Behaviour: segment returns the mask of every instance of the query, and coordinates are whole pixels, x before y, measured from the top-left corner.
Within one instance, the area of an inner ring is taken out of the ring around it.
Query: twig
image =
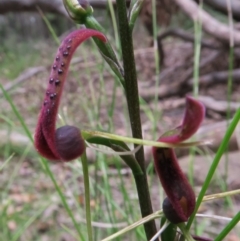
[[[189,88],[180,88],[187,82],[189,78],[191,78],[193,72],[193,68],[191,67],[185,71],[184,76],[179,79],[175,79],[177,80],[173,82],[168,84],[162,84],[158,90],[158,97],[160,98],[164,98],[178,94],[179,94],[180,91],[184,93],[189,90],[187,89]],[[215,52],[203,59],[202,60],[200,63],[200,69],[209,64],[217,58],[222,53],[219,51]],[[148,99],[153,97],[156,92],[155,87],[151,88],[147,88],[149,89],[143,88],[145,89],[140,89],[140,94],[143,98]],[[171,71],[173,72],[176,70],[174,69]]]
[[[174,0],[177,5],[192,19],[192,20],[197,21],[198,16],[201,19],[202,25],[203,30],[210,34],[212,36],[221,41],[225,43],[229,43],[229,40],[231,31],[229,27],[224,24],[221,23],[211,16],[205,11],[203,9],[199,9],[198,4],[191,0]],[[233,38],[236,45],[240,45],[240,32],[236,30],[233,33]]]
[[[226,5],[226,0],[205,0],[203,1],[214,9],[226,14],[228,11]],[[233,17],[234,19],[239,21],[240,19],[240,4],[239,0],[231,0],[231,5]]]
[[[5,84],[4,89],[7,91],[11,90],[13,88],[17,85],[23,82],[37,74],[46,70],[46,68],[42,66],[38,66],[40,67],[32,67],[25,70],[14,80],[9,83]],[[0,97],[2,94],[2,92],[0,92]]]
[[[203,86],[207,86],[215,84],[223,83],[227,83],[228,78],[229,74],[228,70],[224,71],[214,72],[212,72],[209,74],[204,75],[199,78],[199,84]],[[240,69],[234,69],[232,72],[232,77],[233,81],[238,82],[240,81]],[[192,85],[193,81],[191,78],[188,82],[188,85]]]
[[[207,96],[199,96],[198,98],[206,107],[208,109],[214,110],[214,111],[222,113],[226,113],[229,108],[230,113],[231,112],[234,112],[238,110],[240,106],[240,103],[238,102],[231,102],[229,103],[226,101],[215,100],[214,98]]]
[[[167,30],[158,35],[158,41],[160,41],[169,36],[174,36],[182,39],[188,42],[190,42],[194,43],[194,36],[186,31],[182,29],[167,29]],[[201,42],[201,46],[204,47],[212,49],[219,49],[224,47],[218,44],[220,43],[214,43],[208,40],[202,39]]]

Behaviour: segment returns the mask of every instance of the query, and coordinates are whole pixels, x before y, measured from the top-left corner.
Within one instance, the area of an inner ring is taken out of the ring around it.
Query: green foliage
[[[32,41],[25,42],[21,42],[17,44],[16,45],[17,40],[13,38],[14,39],[11,38],[2,45],[0,47],[0,73],[2,78],[10,79],[14,79],[15,78],[22,72],[26,69],[26,66],[34,66],[40,61],[41,57],[37,54],[36,49],[33,45]]]

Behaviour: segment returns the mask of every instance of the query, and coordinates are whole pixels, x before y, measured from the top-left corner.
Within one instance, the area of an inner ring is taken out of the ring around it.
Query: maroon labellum
[[[61,127],[56,130],[55,134],[56,144],[56,148],[59,154],[63,160],[68,161],[75,159],[80,156],[81,156],[85,149],[84,141],[81,135],[80,129],[74,126],[70,126],[66,125]]]
[[[73,126],[66,126],[58,128],[55,133],[55,128],[56,118],[61,97],[70,62],[73,54],[78,46],[85,40],[93,36],[106,43],[106,37],[100,32],[90,29],[80,29],[69,34],[62,42],[57,52],[54,63],[53,63],[50,75],[48,79],[48,85],[35,132],[34,143],[37,150],[41,155],[50,160],[56,160],[69,161],[81,156],[85,149],[85,144],[79,129]]]
[[[195,195],[193,190],[184,174],[181,169],[178,163],[173,148],[164,148],[152,147],[155,168],[167,196],[163,203],[163,211],[166,217],[173,223],[178,223],[187,221],[187,220],[194,210],[195,206]],[[189,138],[196,132],[200,125],[204,117],[205,113],[205,109],[203,105],[198,101],[190,97],[186,97],[186,109],[182,125],[173,130],[166,133],[161,137],[160,137],[158,141],[169,143],[179,143]]]

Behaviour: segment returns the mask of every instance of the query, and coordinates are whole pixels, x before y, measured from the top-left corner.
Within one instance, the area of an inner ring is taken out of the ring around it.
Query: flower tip
[[[194,98],[189,96],[186,96],[186,106],[182,124],[174,129],[167,132],[162,135],[159,139],[159,141],[175,144],[186,140],[192,136],[194,134],[195,134],[202,122],[205,116],[205,107],[201,102]]]
[[[205,115],[205,109],[206,109],[203,103],[195,98],[191,96],[187,95],[186,98],[186,109],[189,108],[196,108],[196,112],[199,111],[199,116],[203,117],[201,118],[203,119]]]
[[[179,136],[180,136],[181,141],[183,141],[191,137],[196,132],[203,121],[205,116],[205,107],[201,102],[194,98],[189,96],[187,96],[186,99],[186,108],[183,120],[181,127],[181,132]]]

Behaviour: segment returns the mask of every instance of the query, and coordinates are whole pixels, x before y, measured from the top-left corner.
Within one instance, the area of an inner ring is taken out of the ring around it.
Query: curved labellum
[[[156,148],[153,152],[155,163],[155,169],[158,175],[162,185],[166,193],[167,197],[164,201],[163,206],[163,210],[166,217],[173,223],[185,222],[194,210],[195,206],[195,195],[187,179],[181,169],[178,163],[173,149],[169,148]]]
[[[193,212],[195,207],[195,195],[193,190],[184,174],[181,169],[177,161],[177,159],[173,149],[169,148],[164,148],[152,147],[155,168],[164,189],[168,197],[164,200],[163,207],[163,211],[166,217],[173,223],[185,222]],[[183,141],[189,138],[196,132],[200,125],[203,120],[205,113],[205,109],[203,105],[198,101],[190,97],[186,97],[186,108],[185,113],[182,124],[173,131],[168,132],[164,136],[160,137],[158,141],[169,143],[178,143]]]
[[[177,143],[184,141],[189,138],[197,131],[203,120],[205,115],[205,108],[203,104],[195,99],[191,97],[187,96],[186,99],[186,107],[184,117],[181,125],[174,129],[166,133],[162,136],[159,138],[159,142],[161,138],[162,143],[163,142],[170,143],[174,144]]]
[[[84,140],[82,139],[80,131],[77,127],[69,126],[62,127],[57,129],[55,134],[55,123],[61,96],[63,89],[69,66],[72,56],[76,49],[82,42],[91,37],[96,37],[106,43],[106,37],[101,33],[97,31],[89,29],[80,29],[69,34],[62,42],[57,52],[48,81],[48,84],[40,114],[39,116],[34,139],[34,143],[37,150],[41,155],[50,160],[58,160],[69,161],[78,157],[84,152],[85,148]]]

